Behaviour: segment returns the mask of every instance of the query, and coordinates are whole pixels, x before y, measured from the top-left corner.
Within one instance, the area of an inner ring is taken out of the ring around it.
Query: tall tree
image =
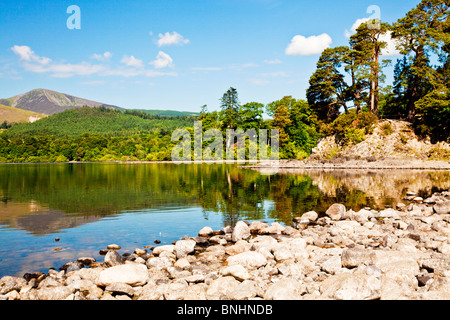
[[[222,122],[222,129],[233,129],[237,128],[240,103],[238,98],[238,94],[236,88],[230,87],[220,100],[221,104],[220,119]]]
[[[355,50],[355,56],[362,64],[365,60],[365,64],[370,68],[370,73],[369,77],[370,83],[370,96],[369,111],[377,115],[379,110],[379,86],[381,67],[380,60],[381,50],[386,47],[386,42],[382,40],[382,36],[386,34],[389,31],[390,27],[387,23],[382,23],[378,20],[375,20],[375,23],[371,21],[361,24],[357,29],[357,33],[350,38],[350,44],[352,49]]]
[[[361,113],[361,105],[366,96],[365,92],[369,85],[367,80],[368,76],[367,68],[365,66],[366,61],[361,59],[361,55],[356,51],[344,46],[334,48],[330,48],[323,51],[318,63],[316,71],[310,79],[310,86],[307,91],[307,95],[308,101],[315,111],[320,119],[328,122],[333,120],[339,115],[341,106],[347,114],[348,112],[347,102],[352,100],[357,109],[357,113]],[[351,82],[347,82],[344,72],[348,75]]]
[[[261,128],[263,121],[263,112],[264,104],[256,102],[250,102],[241,106],[239,112],[239,125],[243,130],[252,129],[257,130]]]
[[[336,118],[340,113],[339,109],[343,106],[347,113],[348,109],[346,103],[345,91],[347,87],[344,80],[344,75],[338,70],[342,65],[344,55],[348,48],[343,47],[325,49],[322,53],[317,64],[317,68],[315,72],[311,77],[309,81],[310,86],[307,90],[307,98],[309,103],[316,112],[320,120],[328,122]]]
[[[408,100],[408,117],[411,121],[415,115],[415,103],[429,92],[439,86],[439,78],[435,70],[431,67],[429,56],[430,52],[434,52],[438,54],[443,42],[447,43],[450,36],[445,30],[448,25],[449,9],[449,0],[423,0],[416,7],[408,12],[405,16],[394,23],[392,36],[400,42],[398,48],[402,54],[411,56],[412,63],[411,66],[412,78],[409,84],[411,94]]]
[[[279,145],[281,149],[289,140],[289,135],[287,132],[288,128],[291,124],[292,123],[289,117],[289,108],[284,104],[280,104],[275,111],[274,116],[272,123],[272,129],[278,129],[279,131]]]

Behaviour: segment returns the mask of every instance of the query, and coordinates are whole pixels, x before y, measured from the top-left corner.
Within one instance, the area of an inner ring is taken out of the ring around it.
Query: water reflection
[[[446,171],[435,172],[395,170],[387,171],[299,171],[295,170],[281,171],[275,176],[262,175],[257,171],[238,168],[232,165],[178,165],[166,163],[162,164],[60,164],[6,165],[0,166],[0,225],[23,230],[35,235],[47,234],[97,221],[103,218],[118,215],[125,211],[147,209],[163,211],[172,208],[184,209],[194,207],[201,207],[206,220],[209,212],[220,213],[224,225],[233,224],[239,219],[256,220],[271,219],[290,224],[292,218],[310,210],[324,212],[333,203],[338,202],[357,210],[363,207],[371,207],[377,209],[400,202],[409,189],[426,195],[436,191],[450,188],[450,173]]]
[[[418,192],[424,196],[443,189],[450,189],[450,172],[404,171],[381,171],[373,172],[351,171],[280,171],[277,175],[267,176],[253,170],[240,169],[233,165],[123,164],[50,164],[0,165],[0,275],[20,275],[32,271],[44,271],[51,267],[59,267],[68,261],[83,256],[92,256],[99,259],[98,250],[112,243],[119,243],[125,252],[130,252],[135,248],[150,245],[157,239],[163,244],[168,244],[186,235],[193,236],[206,224],[214,229],[233,224],[239,220],[256,220],[277,221],[289,225],[294,217],[311,210],[323,213],[332,203],[339,202],[356,210],[368,206],[377,209],[400,202],[408,190]],[[62,239],[55,243],[55,237]]]

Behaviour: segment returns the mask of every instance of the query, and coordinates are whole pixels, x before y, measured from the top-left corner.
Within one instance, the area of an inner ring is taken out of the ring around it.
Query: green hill
[[[166,110],[151,110],[135,109],[131,109],[128,111],[132,111],[143,112],[152,115],[166,117],[181,117],[198,116],[201,114],[197,112],[182,111]]]
[[[11,124],[12,123],[33,122],[37,120],[42,118],[47,117],[46,115],[34,112],[7,106],[0,104],[0,123],[6,122]]]
[[[33,123],[24,123],[16,125],[9,129],[4,135],[13,136],[28,134],[37,134],[44,133],[59,136],[78,137],[86,133],[116,136],[128,136],[143,133],[169,133],[177,128],[192,127],[195,117],[172,117],[170,118],[157,116],[146,118],[121,112],[123,111],[101,107],[96,107],[92,108],[86,106],[79,108],[67,110],[37,121]]]

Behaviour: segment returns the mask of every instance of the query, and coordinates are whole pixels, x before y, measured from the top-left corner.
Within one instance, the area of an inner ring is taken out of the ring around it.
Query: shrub
[[[345,146],[354,143],[359,143],[365,140],[365,135],[373,132],[373,126],[378,120],[377,116],[372,113],[368,112],[362,112],[357,115],[356,110],[350,110],[349,114],[342,114],[335,120],[330,124],[322,127],[322,129],[327,130],[326,134],[330,135],[332,134],[336,135],[337,142]]]
[[[393,133],[393,130],[390,122],[386,122],[382,125],[381,130],[382,128],[382,132],[384,136],[388,136]]]

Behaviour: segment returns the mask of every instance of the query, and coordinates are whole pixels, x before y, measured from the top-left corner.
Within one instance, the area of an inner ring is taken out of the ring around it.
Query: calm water
[[[418,192],[425,196],[437,190],[450,189],[450,172],[404,171],[374,172],[349,172],[289,171],[270,176],[264,175],[252,170],[240,169],[233,165],[124,164],[87,164],[42,164],[0,165],[0,276],[7,275],[21,276],[25,273],[37,271],[47,272],[50,267],[58,268],[68,261],[84,256],[91,256],[101,260],[99,250],[114,242],[123,247],[118,253],[131,252],[137,247],[153,246],[155,240],[160,240],[162,244],[169,244],[185,235],[194,236],[204,226],[220,229],[226,225],[232,225],[239,220],[261,220],[291,225],[292,218],[312,209],[322,213],[333,203],[339,202],[355,210],[368,206],[376,209],[399,202],[409,190]]]

